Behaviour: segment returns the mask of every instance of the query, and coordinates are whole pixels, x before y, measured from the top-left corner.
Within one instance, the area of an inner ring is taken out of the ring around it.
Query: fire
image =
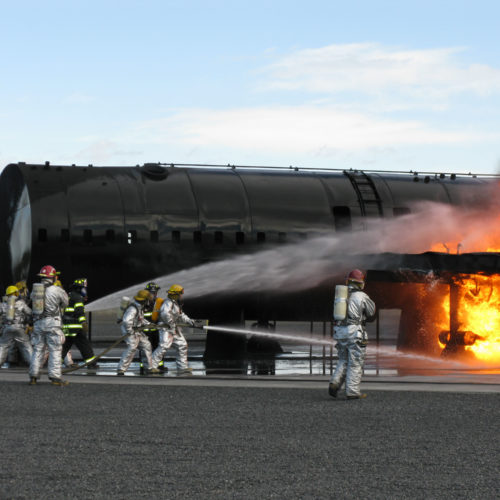
[[[478,252],[500,252],[500,209],[500,205],[496,200],[495,206],[491,207],[487,210],[480,210],[468,212],[464,212],[460,211],[453,213],[453,223],[450,227],[450,231],[443,230],[439,232],[440,236],[430,244],[431,251],[456,254]],[[492,198],[498,200],[498,194],[500,194],[500,183],[497,183],[495,192]]]
[[[458,297],[458,317],[459,329],[463,334],[465,341],[464,349],[474,354],[476,359],[489,362],[500,362],[500,273],[491,276],[477,275],[461,275],[457,277],[455,284],[459,286]],[[450,300],[447,296],[442,302],[442,309],[446,318],[450,316]],[[448,322],[447,329],[443,323],[444,329],[450,330]],[[441,347],[446,347],[440,341]]]
[[[466,248],[462,243],[456,241],[452,242],[444,243],[436,243],[431,246],[431,251],[435,252],[448,253],[456,253],[458,254],[466,252],[491,252],[500,253],[500,243],[492,240],[484,245],[470,245]]]

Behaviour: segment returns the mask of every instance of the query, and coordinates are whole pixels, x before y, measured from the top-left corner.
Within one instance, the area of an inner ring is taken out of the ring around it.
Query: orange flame
[[[490,213],[485,213],[479,212],[469,217],[458,218],[460,226],[455,228],[455,234],[453,240],[437,242],[431,245],[431,251],[448,253],[495,252],[500,252],[500,232],[493,229],[500,227],[500,216],[494,216]]]
[[[490,276],[476,275],[461,275],[456,282],[459,287],[458,313],[459,330],[472,332],[477,336],[473,345],[466,345],[463,349],[473,353],[477,360],[492,362],[500,362],[500,274]],[[441,328],[449,330],[450,301],[448,296],[443,299],[442,308],[443,314]],[[440,341],[440,347],[445,347]],[[448,323],[445,322],[448,317]]]

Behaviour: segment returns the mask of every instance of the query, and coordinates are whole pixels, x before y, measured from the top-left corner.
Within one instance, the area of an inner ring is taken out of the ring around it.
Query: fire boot
[[[348,400],[363,399],[367,397],[367,395],[366,393],[362,393],[358,395],[352,395],[346,396],[347,401]]]
[[[328,389],[328,394],[334,398],[338,397],[337,396],[338,387],[332,383],[330,383]]]
[[[65,386],[69,385],[69,382],[63,379],[51,378],[51,385],[58,386]]]

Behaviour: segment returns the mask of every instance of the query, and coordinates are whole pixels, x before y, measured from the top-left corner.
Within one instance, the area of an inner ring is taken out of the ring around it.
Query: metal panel
[[[269,234],[275,242],[278,238],[278,234],[283,233],[291,235],[328,232],[333,230],[333,220],[327,195],[319,177],[314,174],[299,173],[285,174],[277,172],[244,171],[239,173],[248,195],[254,234],[261,232]]]
[[[442,182],[434,177],[425,176],[425,177],[407,175],[395,176],[385,176],[384,180],[388,187],[392,196],[392,207],[389,204],[389,208],[397,207],[409,207],[416,202],[421,201],[430,201],[446,203],[450,202],[448,193],[444,187]]]
[[[104,168],[93,168],[91,169],[83,169],[65,170],[63,175],[65,184],[67,188],[67,199],[69,218],[69,228],[72,241],[78,241],[83,242],[83,230],[92,230],[92,239],[94,244],[106,245],[106,231],[113,231],[115,235],[115,241],[124,239],[124,210],[119,185],[119,172]]]
[[[201,231],[242,231],[248,234],[251,230],[251,225],[248,202],[245,190],[240,177],[231,170],[225,171],[192,171],[188,173],[199,209]]]
[[[150,226],[153,230],[155,225],[160,234],[160,241],[171,240],[171,232],[175,230],[182,232],[189,232],[189,238],[192,239],[192,232],[199,229],[198,212],[197,204],[193,194],[191,183],[185,169],[168,169],[168,175],[160,180],[151,180],[142,173],[141,184],[144,191],[146,213],[150,216],[150,220],[155,222]]]

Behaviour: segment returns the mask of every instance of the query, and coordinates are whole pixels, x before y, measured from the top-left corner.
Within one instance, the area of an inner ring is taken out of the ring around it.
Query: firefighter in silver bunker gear
[[[163,303],[160,310],[160,322],[163,326],[160,330],[160,336],[159,345],[153,354],[153,371],[158,369],[158,365],[163,359],[164,354],[173,344],[176,350],[176,364],[178,373],[191,373],[192,369],[188,365],[188,345],[180,327],[181,322],[182,323],[196,327],[200,327],[200,323],[196,320],[189,318],[182,310],[181,301],[184,290],[181,285],[173,284],[167,292],[167,297]]]
[[[69,302],[68,296],[62,287],[56,286],[57,272],[52,266],[44,266],[40,271],[41,282],[43,286],[42,297],[39,297],[34,285],[31,296],[32,302],[34,324],[33,335],[33,344],[34,348],[29,371],[31,385],[36,385],[40,370],[44,362],[45,354],[47,348],[49,353],[48,366],[48,374],[52,384],[58,386],[68,385],[68,382],[61,379],[61,360],[62,348],[65,338],[62,328],[62,312]]]
[[[147,336],[140,329],[149,323],[144,319],[144,307],[151,298],[150,293],[146,290],[140,290],[125,310],[123,316],[121,324],[122,335],[127,335],[126,340],[127,348],[122,355],[118,367],[117,375],[124,375],[131,363],[139,346],[146,357],[147,367],[146,372],[150,372],[152,367],[152,351],[151,344]]]
[[[16,344],[18,345],[21,353],[26,362],[30,364],[33,349],[27,331],[32,318],[32,312],[20,295],[19,289],[15,286],[9,286],[6,291],[7,302],[0,303],[0,314],[2,318],[2,327],[0,333],[0,367],[6,361],[10,348]]]
[[[346,319],[338,321],[334,329],[334,338],[337,342],[338,361],[335,370],[330,379],[329,386],[329,394],[333,397],[337,397],[337,392],[345,381],[346,399],[359,399],[367,396],[360,392],[360,386],[366,353],[366,347],[368,339],[365,325],[366,321],[372,321],[375,317],[376,309],[375,304],[363,290],[365,282],[365,277],[362,271],[355,269],[348,274],[346,281],[348,288]]]

